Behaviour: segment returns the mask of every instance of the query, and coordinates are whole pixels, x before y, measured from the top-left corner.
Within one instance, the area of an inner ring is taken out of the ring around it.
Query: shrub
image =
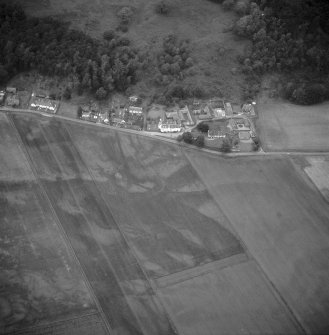
[[[196,138],[195,142],[196,146],[201,147],[205,146],[204,145],[205,140],[204,135],[200,135]]]
[[[207,133],[209,129],[209,125],[206,123],[202,123],[204,122],[200,123],[197,125],[197,129],[201,132],[203,133]]]
[[[228,138],[224,138],[221,148],[220,148],[222,152],[227,153],[231,152],[232,145],[230,140]]]
[[[157,14],[167,15],[170,11],[170,3],[169,5],[168,1],[162,0],[155,5],[155,10]]]
[[[225,0],[222,4],[223,8],[227,10],[229,10],[233,8],[234,4],[234,0]]]
[[[103,33],[103,38],[106,40],[111,41],[114,37],[115,39],[115,34],[114,30],[108,30]]]
[[[119,31],[124,32],[124,33],[128,31],[128,27],[127,23],[122,22],[117,26],[116,30]]]
[[[235,5],[234,10],[237,14],[241,16],[246,14],[247,13],[248,13],[250,6],[250,1],[248,0],[238,0],[236,4]]]

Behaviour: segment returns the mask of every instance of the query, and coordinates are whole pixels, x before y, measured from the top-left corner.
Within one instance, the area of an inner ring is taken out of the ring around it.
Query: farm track
[[[124,329],[125,333],[130,334],[160,334],[174,333],[171,326],[147,284],[141,270],[137,264],[117,227],[115,222],[107,206],[100,197],[98,192],[84,164],[79,157],[72,143],[68,146],[69,140],[68,135],[62,128],[59,135],[55,130],[47,129],[46,135],[40,125],[41,132],[37,139],[27,141],[26,136],[35,125],[27,125],[14,119],[15,125],[29,154],[35,172],[50,200],[69,241],[72,246],[97,300],[99,308],[105,317],[109,330]],[[114,236],[114,245],[101,245],[94,236],[96,227],[108,227]],[[123,289],[122,284],[128,285],[129,280],[141,280],[145,291],[140,297],[130,290]],[[57,176],[55,183],[46,179],[48,174]],[[132,308],[131,303],[139,303],[142,310]],[[146,320],[140,320],[135,313],[145,316]],[[64,195],[66,199],[63,205],[60,201]],[[61,147],[58,147],[55,143],[61,143]],[[65,166],[61,164],[65,161]]]

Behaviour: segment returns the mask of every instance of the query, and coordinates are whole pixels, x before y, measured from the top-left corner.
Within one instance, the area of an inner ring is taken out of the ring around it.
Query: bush
[[[168,1],[162,0],[158,2],[155,7],[155,10],[157,14],[167,15],[170,11],[170,3],[169,5]]]
[[[197,129],[201,132],[203,133],[207,133],[209,129],[209,125],[206,123],[202,123],[204,122],[200,123],[197,125]]]
[[[193,137],[191,133],[189,132],[184,132],[182,136],[183,136],[183,140],[185,143],[192,144],[193,141]]]
[[[183,135],[181,134],[177,136],[176,140],[179,142],[181,142],[183,139]]]
[[[100,87],[96,92],[95,97],[96,95],[96,98],[100,100],[104,99],[107,95],[107,91],[102,87]]]
[[[201,147],[205,146],[204,145],[205,140],[204,135],[200,135],[196,138],[195,142],[196,146]]]
[[[80,105],[77,110],[77,118],[81,118],[82,116],[82,108]]]
[[[129,7],[123,7],[117,14],[117,15],[120,19],[121,23],[128,24],[129,24],[132,18],[133,14],[133,12],[131,8]]]
[[[230,140],[226,138],[223,141],[221,148],[220,148],[222,152],[227,153],[231,152],[232,145]]]
[[[128,31],[128,27],[127,23],[122,22],[117,26],[116,30],[120,32],[120,31],[125,33],[126,32]]]
[[[116,34],[115,34],[114,30],[108,30],[103,33],[103,38],[106,40],[110,41],[115,38]]]
[[[64,99],[68,100],[71,99],[71,89],[68,87],[66,87],[63,94]]]

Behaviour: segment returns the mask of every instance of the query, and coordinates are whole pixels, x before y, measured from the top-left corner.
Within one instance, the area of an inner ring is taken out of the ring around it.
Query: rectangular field
[[[46,334],[45,329],[51,324],[56,324],[56,328],[61,328],[65,323],[65,327],[59,334],[68,334],[73,335],[84,334],[78,318],[87,318],[93,326],[94,334],[101,335],[105,334],[105,329],[94,302],[81,275],[80,269],[63,239],[49,202],[43,193],[35,178],[18,140],[15,134],[15,130],[4,113],[0,113],[0,223],[0,334],[8,334],[13,332],[21,334]],[[72,319],[77,320],[72,327]]]
[[[235,265],[213,270],[199,276],[193,276],[188,279],[160,289],[163,300],[178,330],[180,335],[214,335],[223,334],[227,335],[246,334],[300,334],[300,329],[285,307],[272,292],[253,261],[245,261]]]
[[[289,103],[278,101],[259,104],[258,109],[259,118],[258,122],[262,146],[267,151],[295,150],[300,151],[329,151],[329,114],[328,112],[329,104],[325,103],[312,106],[300,106]]]
[[[317,191],[304,179],[305,175],[299,173],[289,159],[279,158],[249,158],[223,159],[204,154],[196,153],[190,151],[188,157],[217,202],[228,218],[252,255],[258,263],[270,281],[293,312],[305,331],[314,334],[327,334],[329,330],[329,320],[328,316],[329,306],[329,209],[328,205]]]
[[[13,121],[27,150],[33,166],[39,179],[51,202],[69,242],[73,249],[110,328],[114,334],[151,334],[174,334],[171,324],[139,265],[127,244],[116,223],[107,205],[102,198],[88,170],[74,146],[66,130],[58,121],[31,116],[12,115]]]

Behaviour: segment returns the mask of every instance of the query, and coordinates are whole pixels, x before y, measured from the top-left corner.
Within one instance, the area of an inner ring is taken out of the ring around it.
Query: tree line
[[[82,32],[70,29],[69,25],[49,17],[43,18],[27,17],[21,7],[17,5],[0,4],[0,83],[4,83],[11,77],[19,72],[34,69],[45,75],[55,75],[70,78],[71,88],[77,89],[80,94],[85,90],[91,90],[100,100],[114,90],[122,91],[126,89],[137,80],[137,71],[142,65],[142,60],[137,50],[130,46],[130,41],[126,38],[119,36],[115,33],[105,35],[106,39],[100,41],[92,38]]]

